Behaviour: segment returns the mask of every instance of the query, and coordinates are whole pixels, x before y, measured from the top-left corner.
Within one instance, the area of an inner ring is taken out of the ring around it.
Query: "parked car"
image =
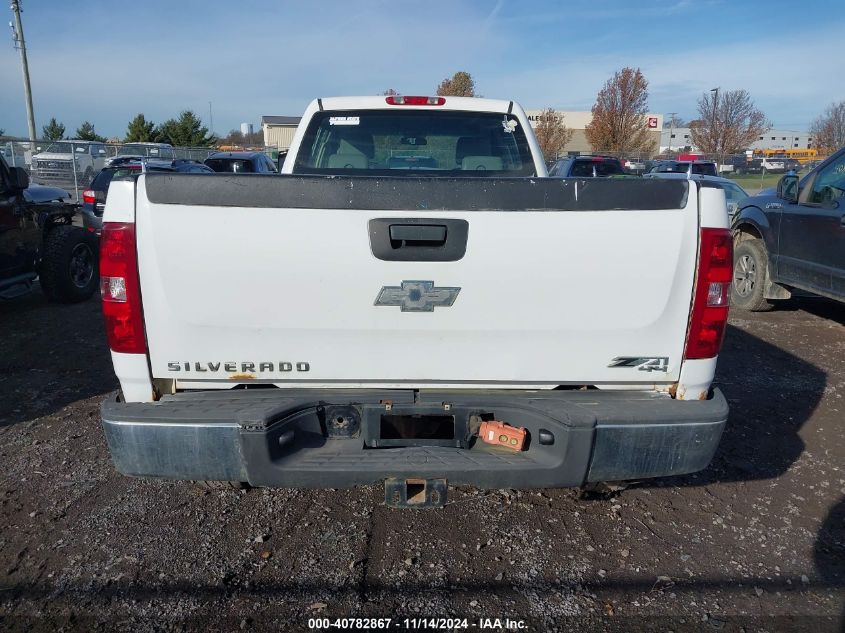
[[[661,173],[673,173],[717,176],[717,167],[715,162],[709,161],[688,161],[665,160],[657,162],[649,171],[648,174]]]
[[[261,152],[231,152],[218,152],[210,155],[203,163],[216,172],[253,173],[274,174],[278,173],[278,169],[271,159],[265,154]]]
[[[792,171],[796,173],[800,172],[802,168],[801,162],[796,159],[790,158],[786,158],[784,161],[784,170],[787,172]]]
[[[549,176],[557,178],[579,178],[621,176],[628,175],[619,159],[606,156],[577,156],[558,160],[549,171]]]
[[[763,192],[744,201],[732,224],[735,238],[732,304],[753,311],[771,310],[775,300],[790,298],[793,288],[845,302],[845,147],[800,178],[792,173],[782,176],[775,191]]]
[[[105,436],[116,468],[127,475],[288,487],[339,487],[384,483],[386,504],[405,508],[444,505],[449,484],[497,488],[563,487],[685,473],[703,469],[712,458],[728,416],[728,403],[712,382],[727,323],[731,237],[722,195],[698,181],[595,178],[588,183],[550,179],[526,112],[514,101],[455,97],[388,96],[315,99],[306,110],[279,178],[215,178],[150,176],[131,182],[113,182],[105,211],[101,262],[104,320],[122,395],[107,398],[101,409]],[[389,157],[409,156],[411,146],[435,162],[421,176]]]
[[[123,145],[118,149],[115,155],[106,159],[105,166],[110,166],[122,160],[137,158],[149,158],[167,160],[171,160],[175,158],[174,151],[172,145],[164,143],[140,142],[131,142]]]
[[[151,172],[204,173],[213,173],[213,170],[200,162],[188,159],[177,159],[170,161],[124,157],[125,158],[110,166],[103,168],[94,178],[88,188],[83,191],[81,210],[83,226],[99,235],[102,228],[102,216],[110,183],[114,180],[130,178],[137,176],[144,170]]]
[[[643,174],[646,170],[646,164],[644,160],[640,159],[635,159],[629,158],[624,161],[623,166],[627,171],[637,174]]]
[[[43,148],[36,148],[37,153],[33,155],[31,174],[33,180],[37,182],[50,182],[73,183],[75,178],[78,183],[85,185],[89,183],[96,172],[104,166],[107,152],[105,144],[97,142],[74,140],[64,140],[51,143]]]
[[[657,172],[643,175],[645,178],[672,179],[690,179],[713,184],[723,190],[725,194],[729,218],[732,218],[736,213],[740,205],[749,195],[744,189],[734,182],[727,178],[708,175],[678,173],[670,172]]]
[[[733,166],[733,173],[736,175],[742,175],[750,173],[762,173],[762,159],[759,157],[750,157],[750,158],[743,154],[739,154],[730,157],[727,159],[727,163]]]
[[[763,174],[772,173],[784,173],[786,170],[786,156],[764,156],[761,160],[761,167]]]
[[[10,167],[0,156],[0,299],[11,299],[28,293],[37,277],[45,296],[51,301],[64,302],[76,302],[88,299],[98,287],[97,261],[98,243],[96,236],[78,226],[77,206],[69,203],[70,194],[60,188],[30,185],[27,173],[22,167]]]

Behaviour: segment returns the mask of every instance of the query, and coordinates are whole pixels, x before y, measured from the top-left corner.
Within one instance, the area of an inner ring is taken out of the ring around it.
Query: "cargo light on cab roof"
[[[396,96],[387,96],[385,100],[388,105],[410,105],[414,106],[433,105],[440,106],[445,104],[445,97],[409,96]]]

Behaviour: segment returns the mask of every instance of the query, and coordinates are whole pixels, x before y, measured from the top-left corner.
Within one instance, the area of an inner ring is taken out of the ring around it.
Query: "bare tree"
[[[564,121],[564,116],[556,113],[552,108],[547,108],[541,112],[537,119],[537,123],[534,131],[541,149],[546,159],[550,160],[558,157],[566,145],[571,139],[573,135],[573,130],[567,128]]]
[[[597,96],[596,102],[592,108],[592,121],[586,127],[586,137],[593,150],[618,154],[654,151],[655,142],[647,126],[647,116],[648,82],[640,70],[627,67],[615,73],[605,84]]]
[[[698,101],[698,119],[690,123],[690,135],[693,144],[705,153],[714,155],[721,161],[725,155],[737,153],[745,150],[764,132],[771,127],[763,112],[757,109],[748,91],[740,89],[726,92],[720,96],[717,90],[702,94]]]
[[[688,127],[689,123],[682,118],[677,116],[676,113],[672,113],[672,115],[669,119],[664,121],[663,127],[681,128]]]
[[[815,119],[811,125],[810,132],[812,139],[812,145],[822,154],[832,153],[845,145],[845,101],[840,101],[829,106],[824,113]]]
[[[474,80],[470,74],[464,71],[458,71],[450,78],[444,79],[439,85],[436,92],[437,96],[451,96],[476,97]]]
[[[394,96],[399,95],[398,91],[397,91],[393,88],[389,88],[384,91],[383,91],[382,95],[387,96]]]

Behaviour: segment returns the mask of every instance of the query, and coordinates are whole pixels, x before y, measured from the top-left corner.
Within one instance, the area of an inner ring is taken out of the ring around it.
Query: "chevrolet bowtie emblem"
[[[448,307],[453,305],[460,291],[460,287],[435,287],[433,281],[402,281],[400,287],[392,286],[383,286],[375,301],[374,306],[399,306],[402,312],[432,312],[435,307]]]

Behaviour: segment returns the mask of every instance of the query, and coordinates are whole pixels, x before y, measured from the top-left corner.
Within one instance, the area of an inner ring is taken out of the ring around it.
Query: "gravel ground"
[[[106,349],[97,301],[73,306],[49,305],[39,292],[21,300],[0,304],[3,337],[0,367],[0,630],[216,631],[307,631],[309,618],[463,616],[474,631],[482,617],[522,620],[527,630],[781,631],[841,631],[845,620],[845,307],[821,300],[799,299],[768,315],[734,311],[717,379],[731,403],[731,418],[713,465],[696,475],[644,483],[612,496],[583,498],[573,490],[511,491],[450,490],[450,504],[442,510],[400,511],[384,507],[382,487],[316,491],[275,490],[203,491],[188,483],[133,479],[120,476],[111,466],[98,419],[99,402],[117,387]]]

